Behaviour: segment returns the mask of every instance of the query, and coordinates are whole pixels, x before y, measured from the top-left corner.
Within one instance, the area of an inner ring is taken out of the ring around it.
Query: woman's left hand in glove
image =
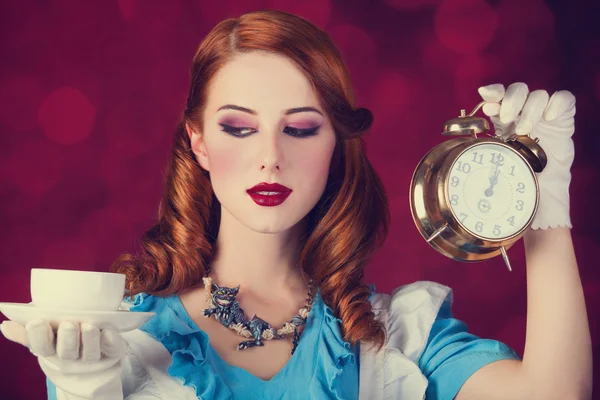
[[[539,144],[547,155],[547,164],[544,170],[537,175],[540,189],[540,199],[538,209],[531,226],[534,230],[561,227],[572,228],[569,210],[569,186],[571,178],[570,169],[574,159],[574,146],[572,136],[574,132],[575,98],[571,92],[565,90],[557,91],[550,97],[545,90],[536,90],[530,93],[526,83],[516,82],[505,88],[501,83],[480,87],[478,92],[486,103],[483,108],[484,113],[489,116],[494,125],[496,135],[506,139],[512,135],[528,135],[539,140]]]

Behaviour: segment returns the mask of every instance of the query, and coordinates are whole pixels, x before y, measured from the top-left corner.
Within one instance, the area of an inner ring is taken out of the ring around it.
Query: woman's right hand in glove
[[[24,326],[12,321],[4,321],[0,326],[0,330],[6,338],[27,347],[36,356],[43,371],[51,382],[56,386],[57,399],[73,400],[86,399],[104,399],[117,400],[123,398],[122,390],[120,361],[125,352],[125,342],[114,329],[108,328],[100,329],[90,323],[62,322],[55,331],[45,320],[32,320]]]

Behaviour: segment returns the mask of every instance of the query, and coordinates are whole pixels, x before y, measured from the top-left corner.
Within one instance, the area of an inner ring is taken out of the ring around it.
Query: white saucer
[[[76,310],[72,311],[38,308],[28,303],[6,303],[0,303],[0,312],[6,316],[10,320],[24,325],[28,322],[35,319],[43,319],[49,322],[52,326],[56,328],[60,322],[67,320],[79,322],[88,322],[99,327],[101,329],[106,326],[111,326],[119,332],[127,332],[139,328],[146,322],[156,314],[153,312],[133,312],[124,310],[112,311],[92,311]]]

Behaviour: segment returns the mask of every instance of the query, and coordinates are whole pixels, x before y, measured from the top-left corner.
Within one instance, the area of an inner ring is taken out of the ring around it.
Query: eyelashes
[[[255,132],[256,130],[252,128],[244,127],[234,127],[230,125],[219,123],[222,129],[221,128],[222,131],[234,136],[239,137],[243,137],[248,136]]]
[[[235,127],[227,124],[219,123],[222,129],[221,130],[235,137],[239,137],[241,138],[252,135],[254,133],[258,132],[256,129],[247,127]],[[303,138],[316,135],[320,127],[318,126],[311,128],[304,129],[286,126],[283,131],[285,133],[293,137]]]

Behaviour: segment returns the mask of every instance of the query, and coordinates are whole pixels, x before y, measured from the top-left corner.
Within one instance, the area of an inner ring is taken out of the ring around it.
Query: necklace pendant
[[[270,324],[255,314],[249,321],[236,298],[240,288],[240,286],[233,288],[218,285],[208,276],[203,279],[207,296],[212,306],[204,310],[204,316],[209,317],[213,316],[224,326],[234,330],[240,335],[252,339],[240,342],[237,347],[237,350],[243,350],[254,347],[260,347],[264,346],[264,340],[269,340],[273,339],[278,340],[283,338],[288,334],[293,333],[293,342],[292,355],[296,349],[300,338],[300,334],[299,328],[306,324],[307,319],[312,303],[312,280],[309,284],[309,296],[305,308],[301,309],[299,315],[295,316],[279,330],[272,328]]]
[[[212,303],[213,307],[204,310],[204,316],[209,317],[213,315],[220,321],[222,325],[229,328],[233,325],[241,324],[246,325],[246,319],[244,313],[236,299],[236,296],[240,288],[239,286],[235,288],[219,287],[216,291],[212,293]]]
[[[259,346],[264,346],[263,339],[263,332],[271,328],[270,324],[269,324],[258,316],[254,315],[250,321],[248,321],[247,326],[254,340],[243,341],[238,344],[238,350],[243,350],[254,347]]]

